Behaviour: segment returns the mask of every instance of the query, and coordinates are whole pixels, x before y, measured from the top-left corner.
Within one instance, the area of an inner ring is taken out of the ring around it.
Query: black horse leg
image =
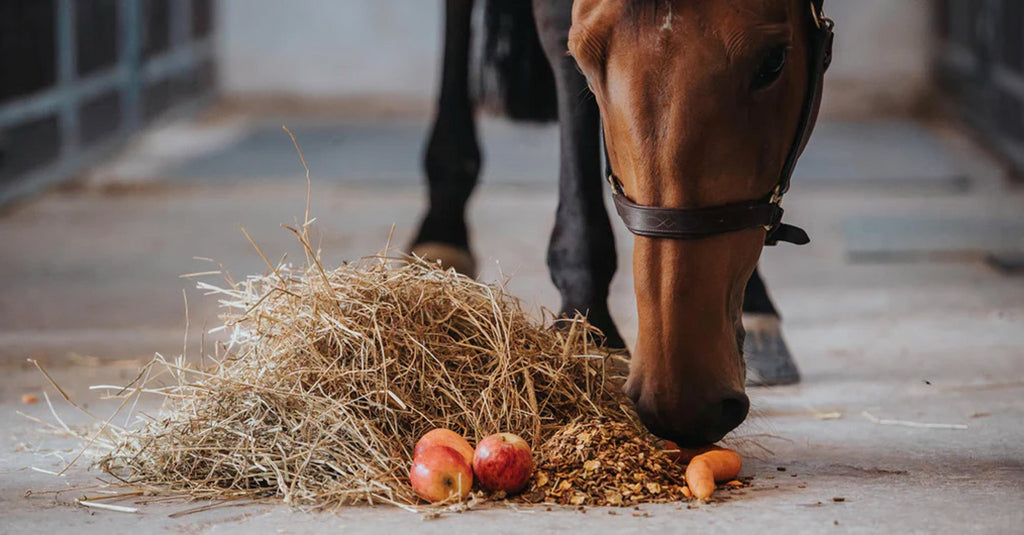
[[[767,289],[759,272],[759,268],[756,268],[749,280],[745,288],[743,308],[744,314],[765,314],[778,317],[778,313],[767,292]]]
[[[562,296],[561,313],[570,317],[577,311],[586,313],[591,322],[603,331],[608,347],[624,347],[624,343],[610,315],[607,304],[608,288],[616,267],[616,255],[611,225],[604,205],[599,137],[599,110],[587,87],[586,81],[571,58],[567,54],[567,38],[571,23],[571,0],[533,0],[534,12],[541,41],[555,76],[560,130],[559,200],[555,224],[549,243],[547,261],[552,279]]]
[[[475,276],[476,266],[470,251],[468,231],[465,216],[466,205],[477,181],[481,160],[474,120],[474,106],[468,89],[471,22],[474,0],[446,0],[443,73],[438,109],[426,150],[425,165],[429,189],[429,208],[422,222],[412,248],[413,252],[423,257],[440,262],[470,276]]]
[[[767,289],[760,275],[759,270],[755,270],[745,289],[743,312],[743,322],[746,333],[744,340],[744,355],[746,362],[748,384],[766,386],[799,383],[800,375],[782,335],[779,315],[768,294]]]

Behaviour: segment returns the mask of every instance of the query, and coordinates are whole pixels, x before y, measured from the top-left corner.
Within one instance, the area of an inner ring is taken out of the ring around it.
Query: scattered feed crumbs
[[[608,421],[590,421],[569,424],[552,436],[537,452],[540,457],[533,481],[521,499],[528,502],[546,502],[567,505],[611,506],[628,506],[643,503],[674,502],[688,499],[690,495],[684,481],[685,465],[674,460],[670,454],[658,448],[647,434],[632,423]]]

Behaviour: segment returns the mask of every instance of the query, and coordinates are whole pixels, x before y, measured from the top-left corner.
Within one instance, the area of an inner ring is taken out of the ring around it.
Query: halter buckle
[[[625,194],[622,185],[614,175],[615,174],[608,174],[607,179],[610,185],[613,194],[624,196]]]
[[[834,21],[825,15],[823,11],[819,11],[814,2],[810,1],[810,7],[813,21],[818,29],[820,29],[824,26],[828,31],[832,31],[834,28]]]
[[[782,185],[778,184],[773,190],[768,200],[769,204],[777,206],[781,208],[782,198],[783,198]],[[764,225],[763,227],[766,232],[771,232],[780,222],[773,222],[772,224]]]

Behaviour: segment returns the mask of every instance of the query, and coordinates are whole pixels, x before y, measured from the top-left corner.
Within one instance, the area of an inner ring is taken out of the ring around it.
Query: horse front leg
[[[471,21],[474,0],[446,0],[445,8],[444,60],[438,109],[426,149],[425,166],[429,191],[429,205],[411,249],[413,253],[432,261],[439,261],[445,268],[452,267],[465,275],[476,276],[477,267],[469,246],[469,236],[465,215],[467,202],[477,182],[481,160],[474,119],[474,106],[469,93],[469,68]]]
[[[768,294],[767,289],[759,272],[756,268],[745,288],[743,312],[743,322],[745,333],[743,351],[746,362],[748,386],[769,386],[799,383],[800,376],[781,331],[780,317]]]
[[[626,346],[611,317],[607,303],[609,285],[616,269],[616,256],[613,233],[604,202],[599,137],[599,110],[588,89],[585,79],[567,53],[567,38],[571,22],[572,0],[535,0],[533,4],[539,36],[555,76],[560,134],[559,199],[554,228],[549,243],[547,260],[552,280],[562,296],[561,314],[571,317],[578,311],[586,314],[591,323],[601,329],[608,347],[620,348]]]

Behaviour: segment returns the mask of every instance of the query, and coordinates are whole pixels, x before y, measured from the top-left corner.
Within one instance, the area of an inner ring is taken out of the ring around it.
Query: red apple
[[[472,465],[473,461],[474,450],[467,440],[456,432],[446,429],[438,428],[430,431],[423,435],[417,443],[414,449],[414,458],[418,457],[421,451],[434,446],[445,446],[453,449],[462,455],[465,460],[467,465]]]
[[[471,468],[459,452],[447,446],[433,446],[419,451],[410,470],[410,481],[415,492],[422,498],[432,503],[442,501],[454,495],[461,499],[465,499],[470,493],[473,482],[473,476]]]
[[[487,437],[480,441],[475,451],[473,461],[473,470],[478,480],[484,488],[493,491],[502,490],[511,495],[519,492],[525,488],[533,472],[533,461],[530,447],[521,437],[510,433],[498,433]]]

